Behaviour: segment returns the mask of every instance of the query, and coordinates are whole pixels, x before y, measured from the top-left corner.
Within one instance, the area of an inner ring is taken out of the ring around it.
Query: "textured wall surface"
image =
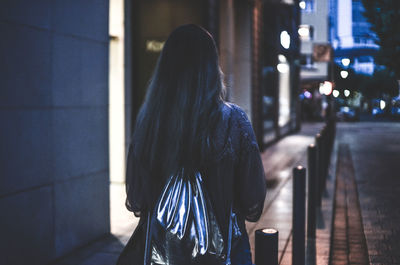
[[[249,2],[242,1],[235,2],[234,19],[235,30],[234,43],[234,64],[233,68],[234,74],[233,80],[234,85],[232,88],[231,98],[233,102],[237,104],[243,108],[250,120],[252,120],[252,106],[251,102],[252,80],[252,46],[252,24],[251,17],[252,6]]]
[[[0,264],[45,264],[79,246],[97,238],[109,232],[108,133],[108,0],[56,1],[3,0],[0,9],[0,119],[1,123],[0,138]]]

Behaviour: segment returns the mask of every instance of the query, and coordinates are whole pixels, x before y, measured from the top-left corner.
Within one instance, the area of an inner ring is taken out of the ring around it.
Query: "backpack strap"
[[[151,233],[150,229],[151,225],[151,211],[148,211],[147,214],[147,219],[146,236],[144,254],[144,265],[148,265],[150,262],[150,241],[151,241],[150,237]]]
[[[232,221],[233,207],[233,200],[230,207],[229,222],[228,233],[227,252],[227,258],[225,264],[227,265],[231,265],[231,251],[233,227]],[[228,131],[228,137],[231,130],[232,125],[233,107],[228,102],[227,104],[230,109],[227,133]]]
[[[231,204],[229,219],[229,229],[227,247],[227,258],[225,264],[227,265],[231,265],[231,252],[232,234],[232,206]]]

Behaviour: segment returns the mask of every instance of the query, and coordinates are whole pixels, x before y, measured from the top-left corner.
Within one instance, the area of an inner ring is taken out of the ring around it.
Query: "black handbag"
[[[166,265],[172,264],[177,265],[200,264],[230,265],[232,233],[234,232],[236,237],[240,236],[240,230],[233,226],[233,222],[237,222],[231,206],[230,212],[228,239],[225,243],[222,234],[206,192],[203,187],[201,174],[197,171],[189,174],[183,168],[178,174],[171,176],[164,187],[159,199],[153,210],[148,212],[147,218],[146,235],[146,239],[144,253],[144,265]]]

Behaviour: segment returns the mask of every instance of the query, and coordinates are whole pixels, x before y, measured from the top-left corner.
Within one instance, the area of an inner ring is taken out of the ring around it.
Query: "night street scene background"
[[[400,0],[82,0],[78,1],[20,0],[1,0],[0,5],[0,214],[0,265],[110,265],[115,263],[138,223],[138,219],[125,208],[125,172],[127,151],[136,116],[143,101],[149,79],[168,34],[179,25],[193,23],[202,26],[212,34],[216,41],[227,91],[225,99],[240,106],[251,120],[261,154],[266,176],[267,190],[262,216],[257,223],[245,223],[250,239],[253,262],[257,265],[270,264],[400,264]]]

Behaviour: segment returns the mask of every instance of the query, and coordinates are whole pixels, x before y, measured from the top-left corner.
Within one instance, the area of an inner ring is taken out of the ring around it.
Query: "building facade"
[[[0,154],[0,264],[46,264],[80,246],[109,233],[108,114],[108,47],[109,43],[108,22],[109,1],[17,1],[7,0],[1,2],[0,15],[0,24],[2,36],[0,47],[0,75],[1,85],[0,108],[1,121]]]
[[[301,78],[302,82],[310,82],[314,81],[318,82],[322,82],[328,79],[329,71],[329,59],[325,60],[322,58],[317,58],[316,53],[319,47],[330,46],[329,35],[329,8],[328,1],[322,0],[306,0],[299,3],[301,10],[301,24],[299,28],[299,32],[301,43]],[[328,48],[327,52],[329,52]]]
[[[326,114],[327,102],[326,94],[330,94],[323,91],[332,88],[331,78],[332,79],[331,73],[332,51],[329,36],[329,1],[323,0],[302,0],[299,4],[301,11],[301,22],[298,30],[301,42],[301,73],[300,71],[302,93],[301,94],[302,118],[308,120],[320,120],[324,118]]]
[[[375,43],[376,37],[375,33],[370,30],[370,25],[362,13],[365,11],[361,0],[330,0],[331,10],[331,19],[332,25],[330,34],[333,46],[335,50],[335,62],[339,65],[352,68],[356,72],[370,75],[374,72],[375,66],[374,56],[379,48],[379,46]],[[350,59],[350,64],[342,65],[342,58]]]
[[[299,6],[293,2],[265,2],[263,8],[263,52],[261,56],[262,60],[262,95],[263,107],[262,111],[263,117],[263,143],[267,144],[299,128],[298,111],[299,77],[299,67],[297,62],[299,58],[300,45],[297,31],[299,24]]]

